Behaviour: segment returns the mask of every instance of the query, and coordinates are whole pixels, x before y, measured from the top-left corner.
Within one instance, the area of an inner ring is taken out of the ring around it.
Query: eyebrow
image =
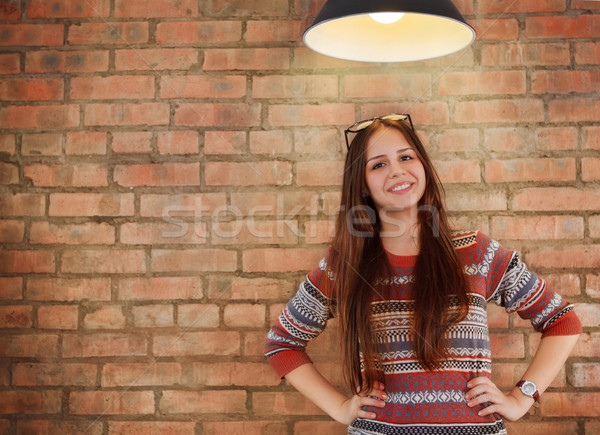
[[[381,154],[373,157],[367,160],[367,163],[371,161],[385,156],[385,154]],[[396,154],[398,154],[408,150],[412,150],[411,146],[406,148],[400,149],[396,151]]]

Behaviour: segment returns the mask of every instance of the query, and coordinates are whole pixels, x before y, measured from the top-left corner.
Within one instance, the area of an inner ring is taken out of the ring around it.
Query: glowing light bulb
[[[404,13],[388,12],[379,12],[375,13],[370,13],[369,16],[374,20],[379,23],[384,24],[390,24],[395,22],[401,19],[404,15]]]

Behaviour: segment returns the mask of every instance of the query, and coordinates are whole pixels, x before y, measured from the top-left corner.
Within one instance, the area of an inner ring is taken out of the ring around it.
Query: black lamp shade
[[[450,0],[328,0],[303,36],[304,43],[313,50],[325,55],[350,60],[376,62],[398,62],[428,59],[453,53],[470,45],[475,40],[475,31],[466,22],[458,10]],[[387,24],[380,24],[369,15],[378,12],[397,12],[405,14],[398,21]]]

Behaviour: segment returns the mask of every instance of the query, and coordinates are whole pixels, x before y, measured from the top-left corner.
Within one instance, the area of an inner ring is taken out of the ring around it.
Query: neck
[[[381,226],[382,230],[380,234],[381,240],[384,248],[389,252],[396,255],[417,255],[419,252],[419,226],[417,216],[417,212],[411,213],[404,211],[394,213],[386,212],[385,214],[380,213]]]

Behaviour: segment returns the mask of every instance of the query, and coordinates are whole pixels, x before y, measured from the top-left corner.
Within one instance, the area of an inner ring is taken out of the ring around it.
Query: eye
[[[379,162],[375,164],[374,164],[372,168],[372,170],[374,170],[384,166],[384,163],[383,162]]]
[[[403,155],[399,157],[400,162],[401,161],[405,161],[412,160],[413,158],[412,156],[408,155]]]

